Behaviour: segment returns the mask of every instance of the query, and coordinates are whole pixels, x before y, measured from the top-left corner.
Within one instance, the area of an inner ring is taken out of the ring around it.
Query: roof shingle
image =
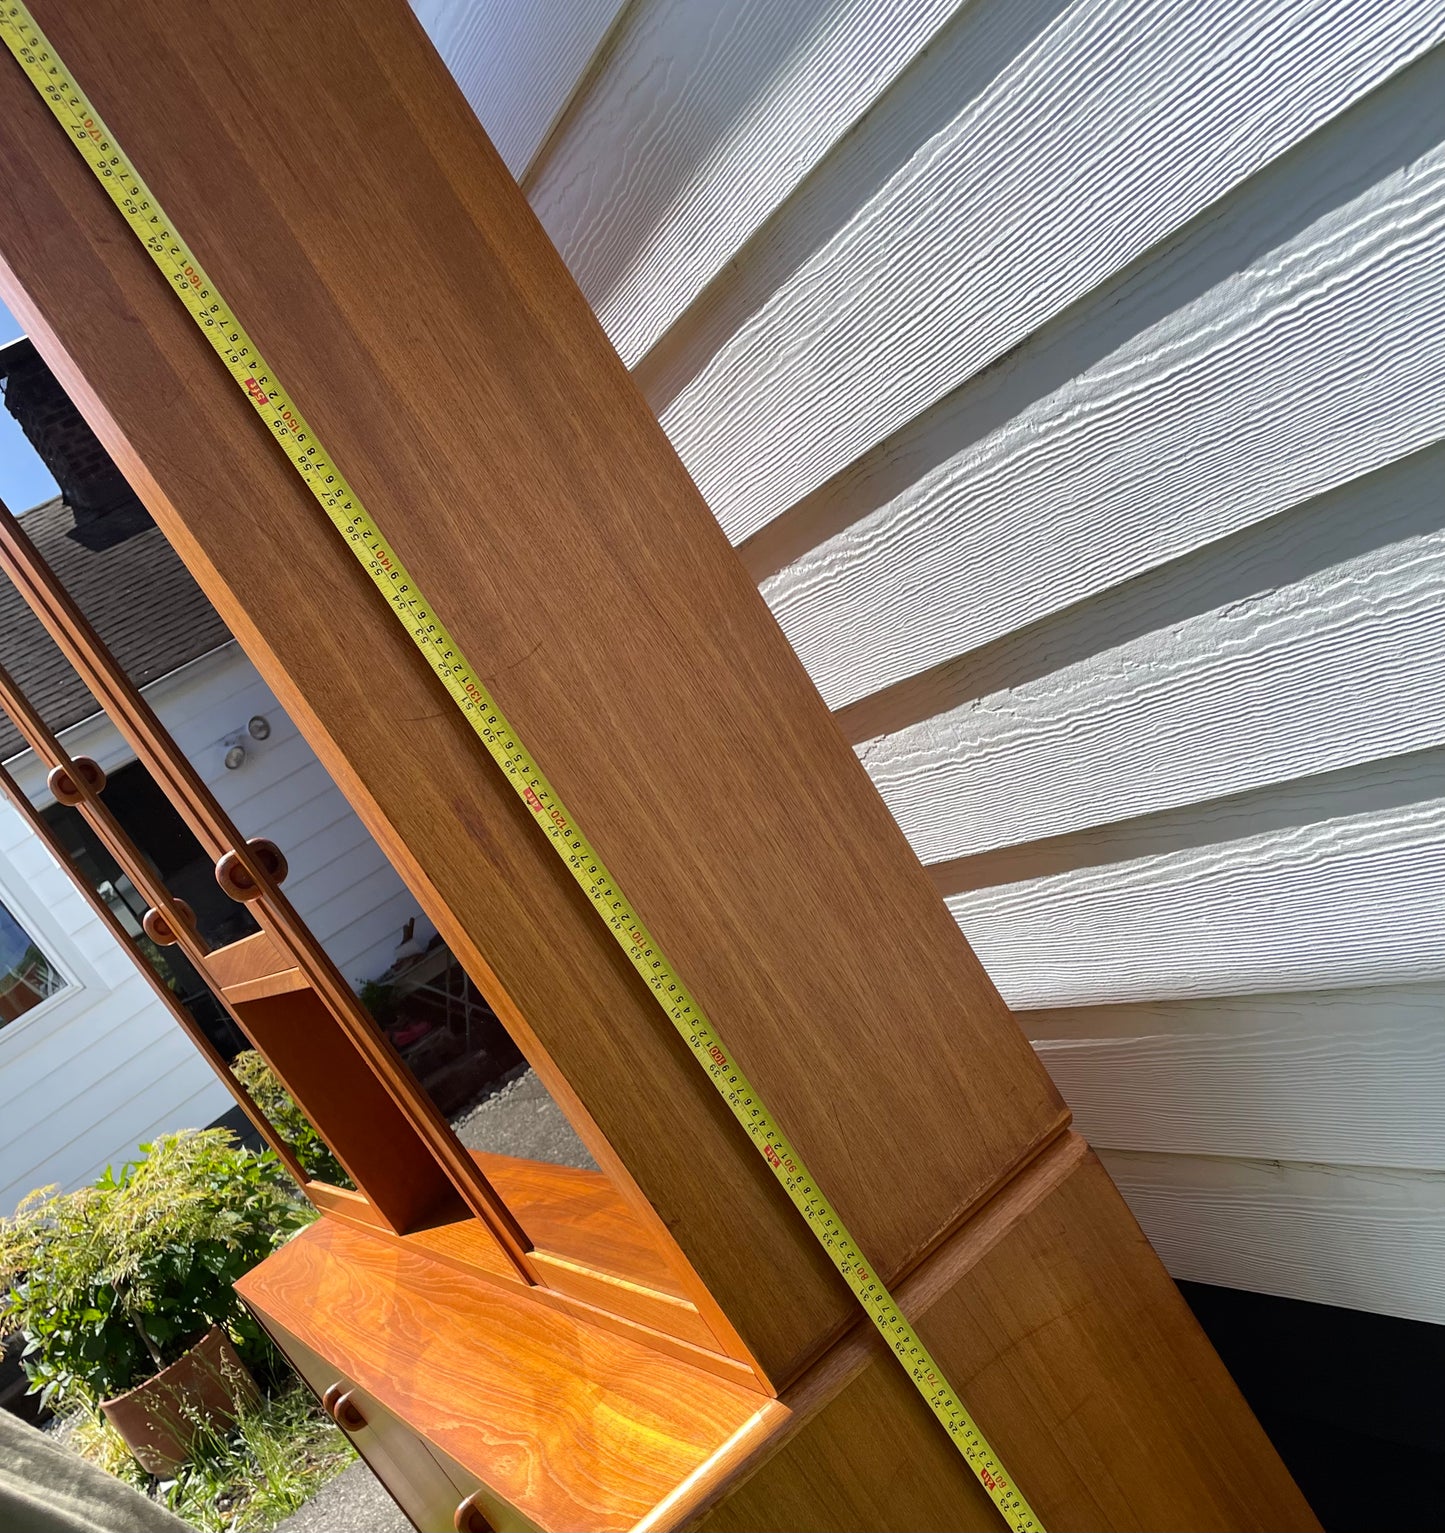
[[[74,512],[58,497],[22,515],[22,527],[137,687],[144,686],[229,641],[232,635],[138,500],[77,526]],[[93,698],[9,581],[0,576],[0,659],[53,730],[61,730],[99,711]],[[9,719],[0,715],[0,761],[19,753],[25,745]]]

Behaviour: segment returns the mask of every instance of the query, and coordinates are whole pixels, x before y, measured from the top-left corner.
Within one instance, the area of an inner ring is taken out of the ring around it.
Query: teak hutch
[[[404,1],[184,5],[181,0],[36,0],[31,9],[316,427],[891,1286],[1048,1529],[1303,1529],[1317,1524],[1067,1112]],[[4,560],[214,857],[223,887],[254,909],[260,930],[244,942],[209,951],[186,911],[152,880],[151,935],[182,944],[276,1068],[354,1179],[354,1190],[308,1185],[324,1213],[241,1284],[245,1298],[420,1528],[998,1529],[1002,1521],[500,774],[9,56],[0,59],[0,291],[596,1158],[597,1171],[474,1155],[462,1147],[299,921],[282,893],[285,849],[246,843],[10,529]],[[29,719],[28,735],[93,824],[105,825],[103,779]]]

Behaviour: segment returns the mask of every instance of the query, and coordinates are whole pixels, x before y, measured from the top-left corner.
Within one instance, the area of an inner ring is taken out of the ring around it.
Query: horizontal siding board
[[[1136,1154],[1104,1150],[1100,1155],[1167,1268],[1177,1278],[1288,1296],[1437,1323],[1445,1322],[1445,1177],[1432,1173],[1337,1166]]]
[[[1422,985],[1313,991],[1023,1012],[1017,1017],[1075,1115],[1075,1125],[1096,1147],[1165,1153],[1299,1161],[1338,1161],[1354,1165],[1445,1171],[1441,1105],[1445,1100],[1445,982]]]
[[[0,1055],[0,1080],[4,1087],[6,1107],[0,1118],[0,1144],[7,1144],[15,1137],[8,1131],[19,1110],[15,1104],[48,1081],[47,1092],[63,1085],[84,1089],[92,1082],[103,1081],[116,1058],[147,1048],[161,1033],[151,991],[142,984],[113,992],[106,1006],[89,1005],[53,1026],[31,1028],[5,1038]],[[117,1029],[126,1029],[123,1037],[116,1036]]]
[[[335,932],[340,921],[354,916],[366,904],[356,899],[357,891],[365,889],[370,893],[369,882],[378,872],[379,854],[370,837],[349,847],[339,846],[335,854],[314,868],[313,872],[289,892],[304,920],[317,931]]]
[[[268,834],[285,848],[291,868],[288,878],[293,889],[299,879],[324,866],[338,850],[345,851],[369,839],[368,833],[328,779],[315,797],[281,821],[268,827]],[[385,864],[378,850],[378,866]]]
[[[0,1207],[12,1207],[32,1189],[55,1183],[67,1189],[94,1180],[107,1165],[117,1166],[135,1158],[138,1145],[149,1140],[158,1131],[204,1126],[225,1112],[232,1101],[220,1084],[196,1054],[176,1070],[151,1082],[115,1110],[93,1121],[78,1115],[67,1119],[67,1127],[74,1135],[57,1144],[52,1139],[40,1147],[44,1156],[24,1178],[0,1189]]]
[[[72,1116],[71,1120],[99,1118],[120,1107],[147,1084],[187,1065],[191,1049],[190,1041],[175,1028],[164,1031],[156,1030],[128,1037],[122,1053],[108,1060],[74,1061],[69,1068],[50,1072],[8,1105],[3,1129],[0,1133],[0,1155],[13,1151],[43,1126],[54,1135],[56,1108],[78,1097],[87,1101],[88,1112]]]
[[[908,96],[928,116],[927,88],[965,104],[945,127],[919,144],[884,186],[787,277],[668,404],[652,394],[669,434],[729,536],[738,542],[906,423],[1437,42],[1445,30],[1445,10],[1437,1],[1388,0],[1363,8],[1351,0],[1292,7],[1237,0],[1202,8],[1170,0],[1081,0],[1008,59],[990,59],[994,73],[975,85],[975,28],[991,27],[990,6],[971,6],[937,51],[939,64]],[[852,208],[853,189],[845,177],[835,191]],[[875,113],[859,129],[860,138],[887,116]]]
[[[267,837],[286,849],[288,860],[293,861],[308,839],[325,836],[341,819],[354,814],[327,773],[315,761],[306,763],[274,785],[274,791],[261,798],[258,806],[265,824]]]
[[[728,0],[702,7],[693,0],[636,0],[619,24],[606,59],[529,179],[529,199],[625,362],[634,364],[906,66],[964,0]]]
[[[383,900],[377,900],[367,910],[333,932],[328,945],[328,952],[343,975],[358,989],[363,980],[375,978],[389,966],[406,921],[417,915],[414,904],[406,890],[402,890]],[[415,931],[418,940],[426,941],[435,931],[424,918],[418,916]]]
[[[948,895],[948,904],[1007,1001],[1017,1008],[1033,1008],[1222,994],[1425,981],[1445,974],[1445,794],[1440,753],[1424,753],[1401,764],[1394,782],[1387,762],[1337,803],[1332,788],[1304,783],[1223,806],[1206,806],[1061,838],[1058,844],[991,855],[984,877],[1020,879],[967,888]],[[1389,808],[1334,814],[1377,796],[1395,798]],[[967,882],[967,865],[934,872],[941,885]]]
[[[1194,224],[1179,240],[1074,311],[827,488],[823,517],[846,525],[762,583],[768,602],[829,704],[837,708],[956,658],[1119,583],[1387,465],[1445,437],[1445,48],[1408,71]]]
[[[937,715],[859,746],[868,771],[921,857],[932,862],[1218,797],[1441,744],[1445,738],[1445,448],[1439,446],[1108,593],[1097,601],[988,648],[973,668],[961,661],[944,683],[956,693],[978,694]]]
[[[626,0],[567,0],[561,4],[540,0],[411,0],[412,7],[510,171],[520,179],[567,103]]]
[[[166,1103],[155,1118],[142,1129],[138,1142],[151,1142],[159,1135],[186,1129],[204,1129],[215,1123],[234,1103],[212,1077],[203,1081],[199,1088],[183,1100]]]

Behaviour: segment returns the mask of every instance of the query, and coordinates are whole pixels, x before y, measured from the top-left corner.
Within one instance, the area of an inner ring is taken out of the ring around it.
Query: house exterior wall
[[[1437,0],[971,0],[641,0],[573,6],[420,0],[413,3],[883,794],[1176,1276],[1445,1321],[1445,754],[1445,238],[1445,6]]]
[[[30,1189],[51,1183],[73,1188],[134,1154],[136,1146],[158,1132],[210,1124],[233,1104],[230,1097],[79,893],[12,809],[0,805],[0,897],[70,980],[68,987],[0,1030],[0,1212],[8,1213]],[[290,865],[286,892],[347,978],[357,983],[388,968],[404,921],[418,912],[415,903],[239,647],[231,643],[145,689],[148,700],[244,834],[268,836],[285,849]],[[90,755],[111,773],[135,758],[109,722],[97,717],[64,732],[71,753]],[[264,742],[246,739],[247,759],[236,771],[224,768],[225,744],[257,713],[269,719],[272,733]],[[20,784],[37,804],[47,803],[41,767],[28,755],[9,763]]]

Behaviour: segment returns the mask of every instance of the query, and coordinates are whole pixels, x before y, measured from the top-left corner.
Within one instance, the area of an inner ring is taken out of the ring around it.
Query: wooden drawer
[[[331,1411],[360,1454],[419,1533],[488,1533],[537,1533],[536,1526],[474,1474],[426,1440],[367,1391],[355,1385],[325,1359],[267,1316],[266,1328],[297,1371]]]

